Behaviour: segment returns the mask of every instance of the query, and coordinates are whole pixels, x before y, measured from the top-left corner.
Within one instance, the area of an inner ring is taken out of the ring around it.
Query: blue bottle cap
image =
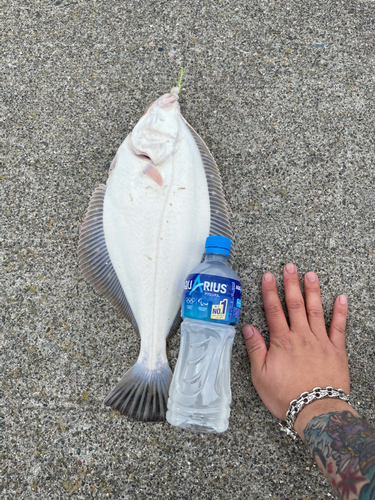
[[[218,253],[229,256],[231,247],[231,241],[229,238],[222,236],[209,236],[206,240],[205,249],[205,253]]]

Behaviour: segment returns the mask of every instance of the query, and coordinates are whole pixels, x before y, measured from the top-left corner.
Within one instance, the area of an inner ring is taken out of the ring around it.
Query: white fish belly
[[[135,156],[129,146],[129,136],[119,149],[116,167],[108,180],[104,203],[103,220],[105,239],[111,261],[137,322],[142,340],[139,361],[152,371],[166,362],[165,341],[180,306],[184,281],[191,270],[200,263],[204,250],[205,240],[210,230],[210,204],[206,177],[200,153],[188,128],[180,118],[180,138],[176,151],[165,162],[157,167],[163,179],[163,186],[159,185],[142,172],[148,161]]]

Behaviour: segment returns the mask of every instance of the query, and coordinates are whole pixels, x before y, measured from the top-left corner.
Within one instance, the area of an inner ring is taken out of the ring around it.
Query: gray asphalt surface
[[[88,285],[79,272],[76,255],[79,230],[92,190],[106,180],[108,167],[120,143],[136,123],[148,104],[176,84],[181,66],[185,69],[181,101],[183,115],[206,141],[220,168],[239,250],[235,266],[244,286],[243,309],[239,323],[252,322],[269,338],[260,293],[261,274],[267,270],[276,274],[281,289],[282,266],[292,260],[303,274],[309,270],[317,271],[322,285],[322,296],[328,325],[334,299],[340,292],[348,295],[350,311],[347,340],[352,383],[352,398],[364,418],[375,424],[374,389],[374,287],[374,61],[374,1],[249,1],[241,3],[226,1],[47,1],[20,2],[3,0],[0,11],[1,35],[1,218],[2,238],[1,311],[3,368],[1,414],[4,432],[2,499],[213,499],[328,499],[333,493],[301,442],[293,442],[279,431],[276,419],[264,408],[251,383],[248,359],[240,329],[235,339],[232,361],[232,408],[229,431],[221,435],[194,435],[161,423],[138,423],[103,406],[103,398],[138,356],[139,344],[129,324]],[[178,335],[167,343],[170,362],[173,368],[179,353]]]

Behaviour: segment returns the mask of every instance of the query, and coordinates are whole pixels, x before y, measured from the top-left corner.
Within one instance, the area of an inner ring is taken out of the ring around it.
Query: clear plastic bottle
[[[217,236],[209,236],[206,241],[205,260],[186,278],[182,304],[181,342],[179,355],[169,391],[167,420],[170,424],[193,431],[211,433],[225,431],[228,427],[231,399],[230,376],[230,360],[235,331],[234,326],[238,320],[241,304],[242,289],[238,277],[228,264],[231,242],[228,238]]]

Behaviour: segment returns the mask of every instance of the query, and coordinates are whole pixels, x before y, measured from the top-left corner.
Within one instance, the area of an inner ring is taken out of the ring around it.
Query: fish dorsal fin
[[[219,169],[212,155],[204,141],[194,129],[190,125],[186,120],[182,117],[186,125],[187,125],[193,136],[201,156],[206,175],[210,202],[210,213],[211,219],[209,236],[213,235],[224,236],[231,239],[232,243],[230,260],[233,260],[235,253],[234,236],[230,224],[228,210],[225,198]]]
[[[81,230],[78,249],[78,257],[80,270],[88,281],[98,292],[106,297],[113,306],[127,319],[132,323],[138,336],[139,334],[137,323],[133,314],[112,264],[110,258],[106,245],[103,224],[103,206],[106,189],[106,185],[101,185],[95,189],[92,195]]]

